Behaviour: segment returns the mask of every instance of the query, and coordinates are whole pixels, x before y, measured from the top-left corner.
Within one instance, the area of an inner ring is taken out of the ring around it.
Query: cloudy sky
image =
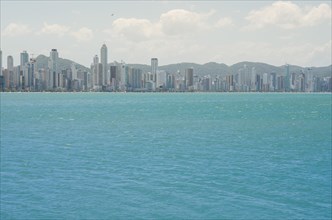
[[[3,62],[6,67],[6,57],[11,54],[14,58],[14,65],[19,65],[19,53],[24,50],[35,56],[40,54],[49,55],[49,51],[53,48],[58,49],[60,57],[70,59],[89,67],[95,54],[100,55],[100,48],[103,43],[107,44],[109,61],[119,61],[123,60],[127,63],[136,63],[149,64],[152,57],[157,57],[160,65],[183,62],[193,62],[201,64],[212,62],[224,63],[230,65],[243,61],[263,62],[278,66],[287,63],[304,66],[326,66],[331,64],[331,1],[325,1],[150,1],[16,1],[1,1],[1,49],[3,53]]]

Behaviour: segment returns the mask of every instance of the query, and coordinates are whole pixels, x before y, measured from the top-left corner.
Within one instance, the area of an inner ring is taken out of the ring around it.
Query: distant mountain
[[[244,68],[245,64],[251,73],[252,68],[255,67],[256,74],[257,73],[270,73],[274,72],[278,74],[282,74],[285,72],[284,68],[271,65],[263,63],[255,62],[250,62],[244,61],[246,62],[241,62],[234,64],[231,66],[230,67],[232,71],[233,74],[237,73],[239,69]]]
[[[71,60],[67,59],[59,58],[59,61],[58,66],[60,70],[66,69],[70,69],[73,62],[74,63],[75,63],[77,69],[81,69],[83,71],[90,71],[90,68],[88,68]],[[49,57],[48,57],[44,55],[38,55],[36,59],[37,68],[46,68],[48,67],[48,63]]]
[[[193,63],[185,63],[171,64],[157,67],[160,70],[164,70],[171,73],[175,73],[179,71],[183,74],[187,68],[194,68],[194,74],[200,76],[209,75],[213,76],[218,75],[223,75],[234,74],[238,73],[238,70],[242,68],[243,69],[245,65],[249,69],[250,73],[254,66],[257,74],[276,72],[279,75],[285,75],[285,65],[279,67],[263,63],[253,62],[241,62],[228,66],[225,64],[219,64],[214,62],[210,62],[202,65]],[[323,77],[331,76],[332,72],[332,65],[324,67],[299,67],[301,66],[290,65],[290,73],[294,72],[297,73],[301,73],[302,71],[307,72],[309,68],[311,72],[315,75]],[[132,67],[142,69],[143,72],[151,72],[151,66],[142,64],[127,64]]]
[[[255,62],[249,62],[245,61],[234,64],[230,66],[220,63],[210,62],[202,65],[193,63],[183,63],[171,64],[157,67],[160,70],[164,70],[171,73],[175,73],[179,71],[184,74],[186,68],[194,68],[194,74],[200,76],[209,75],[213,76],[220,75],[234,74],[238,73],[239,69],[244,68],[245,64],[251,73],[252,68],[255,67],[256,73],[259,74],[266,73],[270,73],[274,72],[280,75],[285,75],[285,66],[275,66],[263,63]],[[310,68],[310,71],[315,75],[323,77],[330,76],[332,75],[332,65],[324,67],[301,67],[300,66],[290,65],[290,72],[300,73],[302,71],[308,71],[308,68]],[[59,58],[59,69],[66,69],[71,68],[72,63],[75,63],[77,69],[81,69],[83,71],[90,71],[90,68],[86,67],[71,60]],[[36,58],[37,68],[47,68],[49,58],[44,55],[40,55]],[[127,64],[128,66],[141,69],[143,73],[151,72],[151,66],[143,64]]]

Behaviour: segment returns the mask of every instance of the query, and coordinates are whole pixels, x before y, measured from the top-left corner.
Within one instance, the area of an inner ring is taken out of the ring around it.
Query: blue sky
[[[94,54],[100,55],[101,44],[107,43],[109,62],[123,60],[127,63],[136,63],[149,64],[151,57],[158,57],[160,65],[182,62],[193,62],[202,64],[208,62],[225,63],[229,65],[243,61],[264,62],[274,65],[282,65],[287,62],[291,64],[305,66],[326,66],[331,64],[331,1],[154,1],[5,1],[1,0],[1,44],[4,65],[8,54],[13,56],[15,65],[19,64],[19,53],[24,50],[35,56],[40,54],[49,55],[49,51],[53,48],[58,49],[60,57],[67,58],[87,66],[91,65]]]

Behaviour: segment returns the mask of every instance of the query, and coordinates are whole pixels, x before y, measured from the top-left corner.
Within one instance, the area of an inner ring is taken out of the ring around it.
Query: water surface
[[[331,94],[309,94],[183,93],[179,94],[143,93],[1,93],[1,219],[53,219],[57,218],[74,219],[89,218],[126,219],[141,218],[176,219],[331,219]]]

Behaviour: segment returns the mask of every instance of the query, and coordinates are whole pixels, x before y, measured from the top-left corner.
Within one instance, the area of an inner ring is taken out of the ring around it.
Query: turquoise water
[[[177,94],[147,93],[1,93],[1,219],[92,219],[230,219],[331,219],[331,94],[251,94],[185,93]]]

